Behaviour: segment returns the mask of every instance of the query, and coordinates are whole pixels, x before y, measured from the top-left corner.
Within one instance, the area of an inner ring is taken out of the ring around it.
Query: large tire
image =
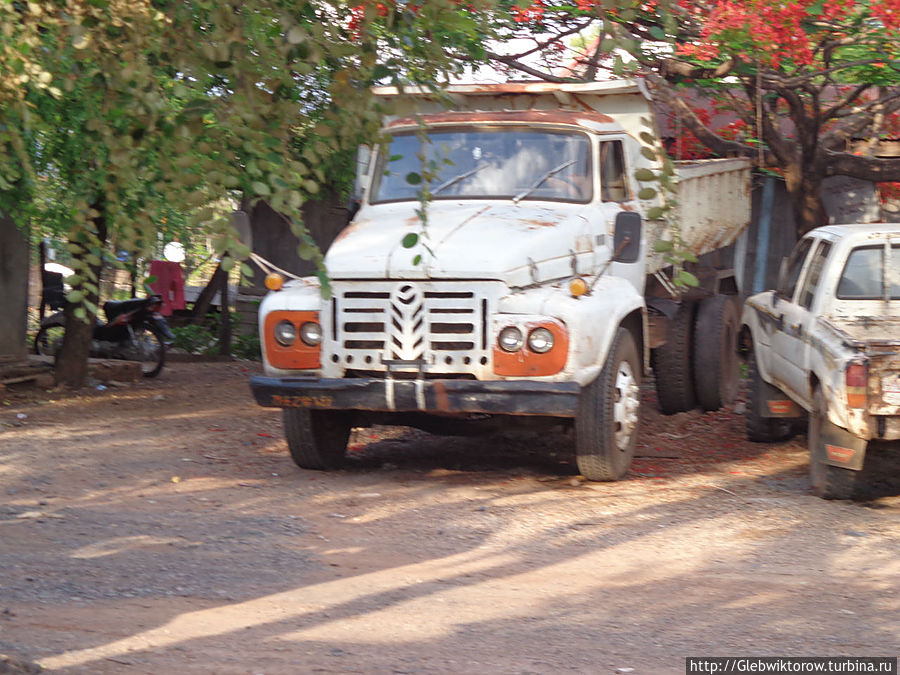
[[[629,469],[636,448],[639,402],[640,362],[634,339],[628,330],[619,327],[605,365],[600,374],[591,384],[582,389],[575,423],[576,457],[578,469],[588,480],[611,481],[620,479]]]
[[[156,377],[161,371],[165,363],[166,354],[165,339],[162,333],[154,325],[146,324],[135,331],[135,338],[139,347],[138,361],[141,363],[143,376],[149,378]]]
[[[759,374],[753,346],[751,345],[747,362],[748,368],[748,385],[745,418],[745,427],[748,440],[755,442],[772,442],[784,440],[791,437],[792,423],[791,419],[764,417],[759,413],[763,404],[765,383]]]
[[[694,324],[693,341],[693,374],[697,400],[701,408],[706,411],[717,410],[734,402],[738,392],[739,382],[739,363],[737,347],[737,337],[739,325],[739,314],[735,296],[715,295],[701,301],[697,308]]]
[[[690,410],[697,406],[692,367],[693,355],[691,347],[694,321],[695,302],[685,301],[679,308],[676,314],[668,323],[666,334],[666,342],[651,351],[651,364],[655,377],[658,405],[661,413],[669,415]]]
[[[857,479],[859,472],[851,469],[830,465],[824,462],[825,449],[822,440],[822,429],[827,419],[827,411],[825,397],[819,387],[814,393],[814,407],[809,416],[808,441],[810,456],[810,480],[814,494],[822,498],[843,500],[851,498],[855,492]]]
[[[342,466],[351,429],[350,414],[344,411],[318,410],[284,408],[283,413],[284,428],[291,458],[297,466],[304,469],[325,471],[338,469]]]

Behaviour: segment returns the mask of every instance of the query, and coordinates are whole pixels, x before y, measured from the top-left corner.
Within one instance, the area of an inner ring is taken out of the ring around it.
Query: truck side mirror
[[[642,219],[639,213],[631,211],[623,211],[618,213],[615,220],[613,262],[632,263],[638,260],[640,253],[640,247],[642,223]]]

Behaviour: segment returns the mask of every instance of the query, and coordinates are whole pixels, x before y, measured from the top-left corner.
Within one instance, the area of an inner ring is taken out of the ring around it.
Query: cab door
[[[783,385],[798,402],[808,404],[812,402],[808,375],[810,367],[811,351],[810,337],[816,317],[816,301],[819,294],[821,276],[832,247],[831,242],[824,240],[811,240],[799,279],[789,300],[779,310],[782,314],[781,327],[773,337],[773,348],[777,351],[782,363],[781,369]],[[786,288],[785,293],[791,292],[791,288]]]

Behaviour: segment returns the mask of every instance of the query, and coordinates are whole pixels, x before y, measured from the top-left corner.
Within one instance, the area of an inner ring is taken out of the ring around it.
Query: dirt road
[[[566,436],[509,435],[498,438],[437,438],[418,432],[355,432],[348,469],[330,474],[300,471],[288,459],[278,412],[253,405],[246,382],[256,365],[182,363],[169,365],[158,380],[72,396],[42,391],[0,392],[0,649],[0,653],[63,673],[196,673],[255,674],[310,673],[433,674],[680,673],[687,655],[897,655],[900,636],[900,471],[862,503],[825,502],[809,494],[804,437],[772,446],[745,443],[741,417],[731,412],[660,417],[646,404],[640,457],[625,482],[591,485],[576,478]]]

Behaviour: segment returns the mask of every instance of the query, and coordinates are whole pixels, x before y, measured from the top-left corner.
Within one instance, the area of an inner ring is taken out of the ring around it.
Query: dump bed
[[[675,197],[677,204],[669,219],[680,228],[680,234],[687,250],[698,256],[732,244],[749,224],[751,215],[750,176],[750,162],[743,158],[676,162],[677,189]],[[648,223],[647,251],[651,252],[654,244],[658,238],[670,239],[674,236],[670,225]],[[649,254],[647,273],[653,273],[667,265],[660,254]]]

